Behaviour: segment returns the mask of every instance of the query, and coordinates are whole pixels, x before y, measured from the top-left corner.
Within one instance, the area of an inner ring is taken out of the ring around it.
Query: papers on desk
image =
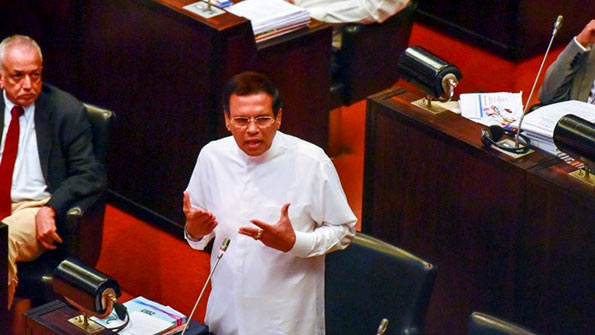
[[[497,93],[483,93],[461,94],[459,102],[462,116],[475,122],[483,124],[487,126],[496,125],[507,127],[521,117],[523,111],[522,98],[522,92],[518,93],[499,92]]]
[[[244,17],[250,20],[256,41],[261,41],[306,27],[310,24],[310,16],[307,10],[282,0],[244,0],[225,9],[236,15]]]
[[[166,306],[140,296],[124,303],[128,311],[130,319],[129,324],[118,334],[125,335],[139,335],[162,334],[167,331],[181,325],[185,324],[187,317],[169,306]],[[101,319],[94,317],[90,318],[96,322],[107,328],[114,328],[123,325],[124,321],[118,319],[115,311],[113,311],[107,318]]]
[[[532,145],[554,155],[561,156],[561,153],[557,149],[553,141],[553,135],[554,129],[559,120],[565,115],[572,114],[591,122],[595,122],[595,105],[573,100],[544,106],[526,115],[521,126],[527,135],[531,140]],[[518,122],[515,122],[514,127],[518,127]]]

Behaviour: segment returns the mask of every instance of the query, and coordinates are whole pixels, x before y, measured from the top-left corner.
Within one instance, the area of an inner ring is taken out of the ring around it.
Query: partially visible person
[[[194,249],[204,249],[214,237],[211,267],[217,260],[217,250],[227,237],[232,242],[212,278],[212,288],[208,301],[205,322],[213,333],[224,335],[273,335],[296,334],[325,335],[324,306],[324,267],[326,253],[347,247],[354,236],[356,219],[348,204],[333,163],[319,147],[279,131],[282,117],[281,98],[277,88],[265,75],[246,71],[234,77],[227,85],[223,96],[225,124],[232,136],[211,142],[201,150],[184,196],[184,206],[186,238]]]
[[[64,216],[70,207],[83,200],[90,204],[98,197],[105,188],[104,166],[95,160],[92,144],[92,132],[86,110],[80,102],[67,93],[53,86],[42,83],[42,53],[37,43],[27,36],[15,35],[3,40],[0,44],[0,86],[2,93],[0,100],[0,220],[9,226],[8,257],[9,262],[8,295],[8,305],[10,309],[18,282],[17,263],[34,260],[46,250],[54,250],[62,243],[61,224]]]
[[[552,65],[548,69],[539,94],[541,104],[545,105],[568,100],[577,100],[590,103],[595,103],[595,50],[592,49],[595,42],[595,19],[590,21],[578,35],[574,37]]]
[[[333,23],[362,23],[367,24],[376,22],[381,23],[387,19],[408,6],[410,1],[408,0],[288,0],[296,5],[306,9],[310,12],[311,17],[322,22]]]

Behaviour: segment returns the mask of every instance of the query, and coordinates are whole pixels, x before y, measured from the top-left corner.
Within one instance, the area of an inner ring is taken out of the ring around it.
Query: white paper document
[[[487,126],[496,125],[507,127],[520,118],[523,112],[522,93],[496,92],[498,93],[481,93],[461,94],[459,103],[462,116],[476,122],[483,124]]]
[[[288,27],[304,27],[308,25],[310,21],[310,16],[308,11],[300,7],[294,5],[283,0],[243,0],[225,9],[236,15],[244,17],[250,20],[254,35],[258,35],[281,29]]]
[[[128,326],[118,333],[121,335],[140,335],[157,334],[163,331],[172,327],[172,324],[164,320],[156,318],[144,313],[139,311],[134,311],[130,316],[130,322]]]
[[[571,100],[544,106],[526,115],[521,126],[522,130],[529,136],[532,145],[552,154],[560,156],[560,154],[553,141],[553,135],[555,127],[560,119],[564,116],[570,114],[575,115],[588,121],[595,123],[595,105],[575,100]],[[518,128],[518,121],[512,126]]]

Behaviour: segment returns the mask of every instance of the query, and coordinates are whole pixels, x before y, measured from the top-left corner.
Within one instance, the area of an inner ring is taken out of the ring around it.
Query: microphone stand
[[[557,32],[561,26],[563,21],[563,16],[559,14],[556,20],[553,31],[547,48],[543,58],[537,75],[534,82],[520,120],[519,119],[519,123],[515,138],[515,148],[519,148],[519,139],[521,130],[521,126],[524,118],[526,114],[539,77],[552,44]]]
[[[185,326],[181,334],[184,335],[191,321],[193,315],[204,292],[214,272],[222,257],[225,253],[230,243],[230,238],[225,238],[220,248],[217,258],[216,262],[211,270],[207,279],[204,284],[197,300],[196,301],[191,313],[188,318]]]

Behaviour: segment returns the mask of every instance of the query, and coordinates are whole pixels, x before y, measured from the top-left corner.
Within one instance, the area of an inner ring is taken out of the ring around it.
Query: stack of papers
[[[561,118],[566,115],[572,114],[591,122],[595,122],[595,105],[573,100],[553,104],[542,107],[526,115],[521,126],[522,129],[531,140],[532,145],[554,155],[562,155],[557,149],[553,141],[553,133],[556,125]],[[518,122],[512,126],[518,126]]]
[[[498,125],[507,128],[521,117],[523,112],[522,97],[522,92],[516,93],[500,92],[498,93],[483,93],[461,94],[459,103],[462,116],[475,122],[483,124],[487,126]]]
[[[244,17],[251,21],[252,27],[256,40],[260,41],[264,40],[303,28],[308,26],[310,22],[310,16],[307,10],[289,3],[284,0],[244,0],[225,9],[236,15]]]
[[[123,335],[141,335],[166,334],[174,328],[178,328],[186,323],[186,316],[172,308],[158,303],[140,296],[136,298],[124,303],[128,311],[130,320],[129,324],[118,334]],[[123,325],[124,321],[118,319],[115,311],[113,311],[107,318],[101,319],[94,317],[90,318],[96,322],[107,328],[114,328]]]

